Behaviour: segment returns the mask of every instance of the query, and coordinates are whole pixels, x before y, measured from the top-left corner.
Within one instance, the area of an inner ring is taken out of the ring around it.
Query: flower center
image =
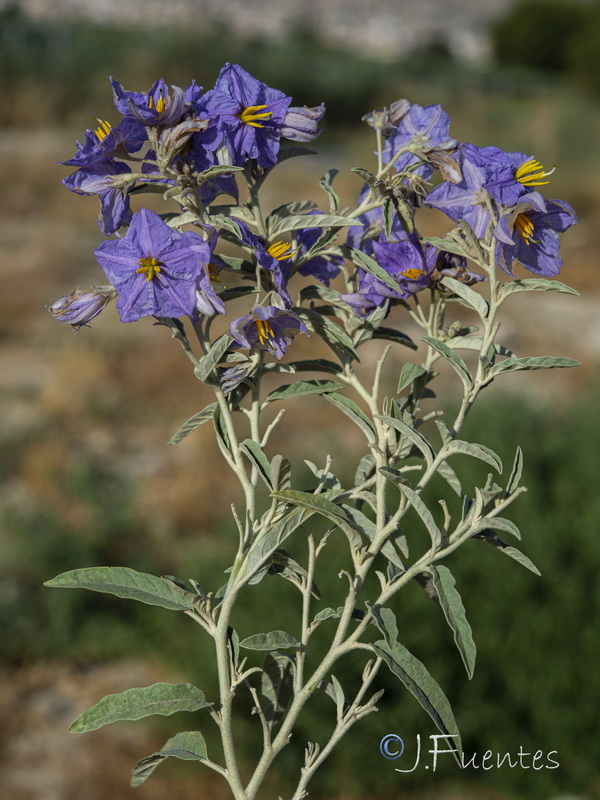
[[[100,123],[94,132],[99,144],[111,133],[111,128],[110,124],[106,121],[98,119],[96,121]]]
[[[292,250],[292,245],[289,243],[281,241],[277,241],[270,245],[267,250],[269,255],[280,261],[291,258],[295,255],[295,251]]]
[[[517,170],[515,174],[515,179],[520,183],[526,186],[537,186],[546,185],[550,182],[543,179],[550,176],[554,170],[546,171],[542,165],[535,159],[530,159],[522,164]]]
[[[159,113],[163,113],[167,106],[167,101],[165,97],[160,93],[155,105],[154,99],[151,95],[149,98],[148,101],[148,106],[150,109],[154,109]]]
[[[267,104],[251,106],[244,109],[237,115],[242,123],[255,127],[261,128],[265,126],[258,120],[269,120],[272,116],[272,112],[263,110],[267,108]]]
[[[146,274],[146,279],[149,283],[161,270],[161,263],[154,257],[149,255],[145,258],[139,258],[139,267],[136,271],[136,274]]]
[[[257,328],[259,341],[261,345],[273,340],[275,335],[271,324],[267,321],[260,320],[256,320],[255,323]]]
[[[530,218],[525,214],[519,213],[514,221],[514,226],[524,240],[526,244],[530,244],[534,241],[533,238],[534,225]]]
[[[422,275],[424,271],[422,269],[414,268],[403,270],[400,274],[410,280],[416,280]]]

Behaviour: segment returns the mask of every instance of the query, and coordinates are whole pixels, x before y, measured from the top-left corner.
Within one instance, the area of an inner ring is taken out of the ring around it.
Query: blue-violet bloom
[[[297,314],[288,310],[283,310],[271,305],[266,306],[255,306],[250,313],[235,320],[230,325],[230,333],[237,344],[250,350],[265,350],[280,360],[285,354],[287,347],[299,333],[308,333],[307,328]]]
[[[276,165],[280,143],[281,129],[286,117],[291,99],[281,91],[271,88],[256,79],[238,65],[226,64],[222,69],[213,90],[208,91],[201,99],[199,108],[215,118],[225,144],[230,153],[233,165],[243,165],[248,158],[256,159],[260,167],[267,168]]]
[[[562,261],[559,251],[559,235],[577,222],[574,210],[567,203],[557,200],[546,200],[536,191],[521,197],[516,207],[509,213],[503,216],[493,232],[498,242],[496,253],[498,263],[503,270],[513,276],[512,265],[516,261],[535,274],[547,277],[556,275],[560,272]]]
[[[210,256],[204,239],[196,233],[188,231],[182,232],[171,229],[154,211],[143,209],[134,215],[126,236],[120,239],[105,241],[95,252],[98,262],[118,292],[117,309],[123,322],[130,322],[149,315],[171,318],[195,315],[197,307],[197,290],[204,263]]]

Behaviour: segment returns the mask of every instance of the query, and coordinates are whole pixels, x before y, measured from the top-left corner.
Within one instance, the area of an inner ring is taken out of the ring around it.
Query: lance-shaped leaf
[[[283,542],[304,522],[314,513],[313,509],[309,510],[305,508],[296,508],[273,524],[254,541],[246,557],[246,573],[253,573],[264,566],[268,570],[272,555]]]
[[[351,217],[332,215],[319,214],[313,215],[305,214],[307,215],[287,216],[277,220],[273,220],[269,230],[269,238],[287,231],[300,229],[321,228],[325,228],[362,227],[362,223]]]
[[[186,611],[194,609],[193,601],[194,595],[190,592],[186,592],[170,581],[153,575],[137,572],[129,568],[119,567],[93,567],[73,570],[62,574],[48,581],[43,585],[59,588],[82,588],[113,595],[123,598],[132,599],[151,605],[157,606],[171,610]]]
[[[270,465],[268,460],[261,448],[256,442],[250,439],[245,439],[240,446],[258,472],[262,480],[271,491],[273,489],[273,485],[270,472]]]
[[[492,450],[484,445],[468,442],[461,440],[455,440],[445,446],[449,455],[460,454],[468,455],[483,461],[496,469],[502,475],[503,466],[499,456]]]
[[[486,319],[489,311],[489,306],[487,302],[479,293],[469,286],[457,280],[450,277],[445,277],[440,281],[443,285],[463,300],[466,305],[476,311],[482,320]]]
[[[422,454],[428,466],[432,463],[435,456],[435,451],[427,439],[417,431],[401,420],[392,417],[381,415],[377,415],[384,423],[398,431],[406,438],[412,442]]]
[[[430,337],[423,337],[422,339],[447,360],[460,377],[467,390],[472,389],[473,382],[469,371],[463,359],[446,344]]]
[[[483,337],[474,335],[457,335],[446,340],[446,344],[453,349],[465,349],[473,351],[481,351],[483,341]],[[494,343],[491,347],[494,353],[504,356],[512,357],[515,354],[507,347],[498,343]]]
[[[287,709],[293,697],[293,684],[295,669],[295,662],[293,658],[283,653],[271,652],[266,656],[261,677],[261,692],[265,700],[262,704],[264,714],[270,728],[277,724]]]
[[[373,651],[384,660],[389,668],[415,697],[423,708],[429,715],[441,733],[454,737],[459,755],[462,751],[458,728],[450,704],[441,688],[422,663],[401,644],[397,642],[392,648],[383,639],[372,644]]]
[[[196,429],[209,420],[212,419],[216,403],[211,403],[199,412],[190,417],[176,432],[171,438],[168,443],[170,446],[180,442]]]
[[[412,385],[413,381],[420,376],[425,375],[427,371],[422,366],[408,362],[403,365],[398,384],[397,393],[399,394],[408,386]]]
[[[487,373],[486,380],[489,381],[500,373],[527,370],[531,370],[574,367],[580,365],[579,361],[570,358],[545,356],[539,357],[508,358],[492,366]]]
[[[177,684],[157,683],[147,687],[132,688],[117,694],[108,695],[91,708],[82,713],[69,728],[70,732],[81,733],[94,730],[117,721],[134,721],[152,715],[163,715],[167,716],[180,711],[195,711],[213,704],[205,701],[204,693],[189,683]]]
[[[513,493],[518,487],[521,481],[523,466],[523,456],[521,448],[517,447],[513,464],[506,488],[506,494],[507,496]]]
[[[335,392],[326,394],[327,400],[347,416],[364,432],[369,442],[374,441],[376,437],[373,423],[354,401],[344,395]]]
[[[431,568],[432,583],[447,622],[453,632],[455,642],[460,653],[469,679],[473,677],[476,655],[476,648],[471,628],[467,620],[464,606],[461,598],[455,586],[455,580],[450,570],[443,566],[435,566]]]
[[[319,183],[320,187],[326,192],[329,197],[330,203],[330,210],[333,214],[336,212],[339,206],[339,198],[337,194],[333,189],[332,184],[335,177],[338,174],[339,170],[335,169],[331,169],[320,179]]]
[[[282,548],[278,548],[274,553],[268,570],[269,574],[278,575],[288,580],[301,589],[308,577],[308,573],[291,555],[291,554]],[[321,594],[317,585],[313,582],[311,585],[311,595],[317,599],[321,599]]]
[[[273,493],[272,497],[284,500],[288,503],[306,508],[327,518],[343,531],[356,548],[360,547],[362,543],[359,529],[342,508],[321,495],[315,495],[311,493],[294,490],[287,490]]]
[[[341,249],[345,257],[357,264],[371,274],[390,288],[402,295],[402,289],[398,283],[372,258],[365,253],[348,245],[343,245]]]
[[[502,300],[507,296],[513,293],[525,291],[555,291],[557,292],[578,295],[578,292],[564,283],[557,280],[553,280],[538,278],[527,279],[510,281],[502,286],[500,295]]]
[[[452,238],[442,237],[422,237],[422,244],[429,244],[441,250],[458,255],[468,257],[469,255],[465,246],[464,242]]]
[[[321,372],[326,372],[332,374],[338,374],[343,371],[342,367],[337,363],[324,359],[306,359],[308,360],[303,360],[291,362],[285,366],[293,368],[296,372],[310,372],[314,371]]]
[[[460,497],[462,496],[462,484],[455,471],[446,461],[443,461],[437,465],[437,474],[444,479],[456,494]]]
[[[516,548],[509,546],[499,538],[493,530],[489,528],[475,534],[474,538],[480,539],[497,548],[506,555],[515,560],[538,576],[542,575],[538,569],[528,557]]]
[[[297,648],[301,646],[301,643],[285,631],[279,630],[266,633],[260,633],[246,638],[240,642],[240,646],[252,650],[267,650],[271,651],[281,649]]]
[[[336,391],[344,387],[343,385],[335,381],[321,380],[311,380],[307,381],[299,381],[295,383],[285,384],[270,392],[265,401],[265,403],[313,394],[320,395]]]
[[[384,326],[379,326],[372,334],[373,339],[387,340],[414,350],[418,349],[417,344],[406,334],[400,331]]]
[[[432,544],[437,550],[442,541],[442,535],[431,513],[419,495],[410,486],[397,482],[397,486],[420,517],[428,531],[431,538]]]
[[[398,634],[397,620],[392,610],[378,605],[373,605],[367,601],[366,605],[371,613],[375,625],[384,636],[388,647],[393,648],[397,642]]]
[[[200,732],[194,731],[185,731],[177,734],[169,739],[159,751],[139,761],[132,770],[131,785],[134,789],[141,785],[166,758],[173,757],[185,760],[208,761],[206,746],[204,739]]]
[[[338,722],[349,707],[349,703],[345,695],[342,687],[338,679],[333,675],[331,675],[331,680],[324,679],[317,685],[319,689],[323,690],[327,696],[332,699],[336,706],[336,713]]]
[[[227,349],[233,340],[229,334],[223,334],[214,342],[209,351],[200,361],[194,370],[196,377],[203,382],[206,382],[217,365],[222,359]]]

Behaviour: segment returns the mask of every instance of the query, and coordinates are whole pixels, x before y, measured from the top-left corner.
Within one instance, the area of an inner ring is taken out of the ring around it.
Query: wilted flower
[[[322,102],[318,107],[292,107],[288,108],[281,130],[281,135],[289,140],[301,142],[310,142],[317,138],[321,132],[318,123],[325,114],[325,106]]]
[[[51,305],[46,306],[53,317],[58,321],[70,324],[76,334],[80,327],[88,325],[104,308],[109,302],[117,296],[116,290],[111,286],[101,286],[83,290],[77,289],[70,294],[61,298]]]
[[[118,292],[117,309],[123,322],[130,322],[149,315],[172,318],[195,315],[197,307],[196,293],[203,270],[202,261],[206,262],[208,255],[207,243],[197,234],[189,231],[179,232],[172,229],[152,210],[144,209],[135,214],[125,237],[104,242],[95,252],[97,260]]]
[[[393,160],[396,171],[403,171],[421,161],[432,150],[453,151],[457,146],[457,142],[449,136],[450,118],[440,105],[433,105],[422,107],[416,104],[406,107],[406,101],[400,101],[394,109],[393,119],[398,121],[396,127],[386,140],[382,156],[385,164]],[[431,168],[424,163],[415,168],[421,176],[428,177],[431,173]],[[404,148],[411,148],[400,155],[396,154]]]
[[[300,333],[308,333],[307,328],[296,313],[271,306],[255,306],[250,313],[233,321],[230,326],[230,333],[237,344],[250,350],[263,350],[268,352],[278,359],[282,358],[286,351],[288,345],[292,343],[294,337]]]

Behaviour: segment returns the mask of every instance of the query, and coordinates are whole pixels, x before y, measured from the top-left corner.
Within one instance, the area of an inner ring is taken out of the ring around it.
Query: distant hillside
[[[14,8],[37,20],[84,19],[102,24],[134,23],[146,26],[179,25],[194,26],[204,30],[216,25],[226,26],[239,35],[263,35],[266,40],[279,37],[294,30],[306,31],[319,39],[386,60],[426,47],[435,46],[446,48],[457,59],[475,62],[485,61],[489,54],[488,26],[493,19],[506,11],[517,0],[301,0],[134,0],[0,0],[0,10]]]

